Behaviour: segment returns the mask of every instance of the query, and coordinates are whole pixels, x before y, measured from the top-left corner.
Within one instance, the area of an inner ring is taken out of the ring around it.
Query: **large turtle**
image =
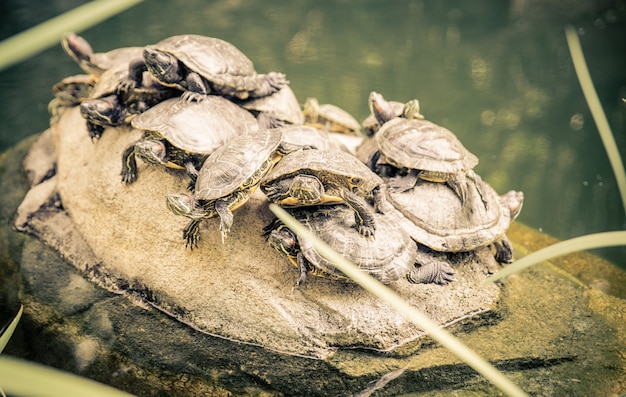
[[[374,91],[371,91],[368,102],[371,110],[375,106],[380,107],[377,111],[381,116],[383,120],[389,120],[396,117],[412,118],[419,119],[424,119],[424,115],[420,113],[420,105],[418,99],[412,99],[405,103],[394,101],[386,101],[382,95]],[[373,136],[380,127],[381,124],[373,111],[361,122],[365,136]]]
[[[316,98],[307,98],[303,107],[304,119],[305,124],[331,132],[345,133],[351,135],[360,135],[361,126],[357,120],[345,110],[335,105],[329,104],[320,104]]]
[[[95,53],[87,40],[80,36],[70,32],[65,34],[61,42],[63,48],[69,56],[74,59],[82,70],[98,79],[104,72],[112,67],[123,63],[128,64],[132,60],[140,56],[144,47],[124,47],[101,53]]]
[[[187,247],[194,248],[199,240],[199,225],[202,220],[215,217],[220,217],[220,229],[223,241],[232,227],[233,221],[233,211],[242,206],[256,189],[265,175],[271,168],[274,163],[282,137],[281,129],[267,129],[249,132],[231,139],[213,153],[204,163],[197,177],[194,194],[169,194],[166,199],[168,208],[175,214],[187,217],[191,219],[188,225],[184,228],[183,235]]]
[[[384,123],[374,136],[378,150],[372,157],[369,166],[378,172],[387,176],[396,172],[397,177],[390,181],[388,185],[391,189],[403,191],[411,189],[419,179],[435,182],[446,183],[457,195],[464,204],[466,200],[466,176],[474,174],[472,170],[478,163],[478,158],[466,149],[454,134],[447,129],[432,122],[425,120],[396,117]]]
[[[304,116],[299,103],[292,89],[286,85],[274,93],[263,97],[249,98],[248,100],[236,102],[241,106],[254,114],[257,118],[260,128],[275,128],[291,124],[296,125],[302,125],[304,121]]]
[[[512,259],[512,250],[511,245],[505,233],[511,223],[520,213],[523,203],[523,193],[513,190],[501,196],[477,175],[467,178],[467,203],[463,205],[454,192],[442,184],[419,180],[413,188],[404,192],[388,190],[388,202],[400,212],[401,216],[391,209],[385,211],[388,216],[393,217],[398,225],[406,230],[415,241],[435,251],[444,252],[461,252],[472,251],[479,247],[493,245],[496,260],[501,263],[510,263]]]
[[[291,210],[292,215],[319,238],[362,270],[383,283],[389,283],[404,277],[411,283],[430,283],[445,284],[453,280],[454,271],[446,262],[430,261],[424,264],[416,264],[417,256],[417,246],[403,229],[399,228],[388,218],[380,214],[375,214],[378,236],[373,240],[363,239],[354,228],[351,211],[343,206],[313,207]],[[346,278],[332,262],[320,255],[311,242],[296,235],[279,220],[276,219],[264,228],[264,233],[269,245],[288,259],[301,273],[295,285],[302,285],[309,274],[340,279]]]
[[[183,97],[190,101],[200,101],[211,92],[243,100],[252,97],[261,97],[272,94],[288,84],[284,74],[276,72],[257,74],[252,61],[232,44],[220,39],[198,35],[187,34],[169,37],[152,46],[146,46],[143,51],[143,56],[131,64],[129,78],[120,85],[120,91],[126,91],[140,84],[143,71],[147,70],[161,83],[184,91]]]
[[[385,197],[383,181],[355,157],[340,150],[319,150],[311,149],[292,152],[283,157],[266,177],[262,183],[261,188],[269,200],[282,206],[292,207],[328,204],[344,203],[351,207],[354,212],[357,230],[365,237],[372,237],[376,228],[373,212],[366,200],[373,200],[376,209],[382,211]]]
[[[129,184],[136,180],[138,171],[136,156],[149,163],[176,169],[185,169],[194,181],[198,171],[207,157],[231,138],[259,128],[255,119],[251,114],[225,98],[217,96],[210,96],[200,103],[190,103],[179,97],[163,101],[132,119],[131,124],[134,128],[146,131],[142,139],[128,146],[122,157],[122,181]]]

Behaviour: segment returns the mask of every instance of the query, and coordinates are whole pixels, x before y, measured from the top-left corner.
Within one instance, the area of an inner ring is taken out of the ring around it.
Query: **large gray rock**
[[[140,396],[201,395],[224,396],[240,395],[261,396],[306,395],[311,396],[358,395],[399,395],[413,392],[429,396],[442,396],[462,393],[496,395],[498,391],[444,348],[428,343],[408,356],[381,354],[355,349],[337,349],[324,360],[273,352],[265,347],[246,344],[200,332],[144,302],[152,302],[150,295],[142,299],[137,290],[122,294],[112,293],[85,279],[85,274],[96,280],[107,280],[92,261],[98,261],[75,228],[61,202],[54,194],[54,182],[30,191],[24,199],[29,183],[37,183],[37,177],[28,181],[21,173],[22,158],[33,138],[0,155],[0,303],[4,319],[13,314],[20,303],[24,305],[24,316],[5,352],[50,365],[107,383]],[[620,352],[624,352],[624,272],[589,255],[576,255],[569,263],[572,273],[578,274],[585,265],[585,280],[603,286],[602,290],[586,287],[571,276],[552,266],[539,266],[507,279],[502,297],[485,327],[485,316],[474,316],[458,323],[454,329],[460,339],[486,359],[494,363],[527,392],[538,395],[619,395],[623,390],[626,361]],[[518,224],[512,227],[512,238],[522,256],[530,245],[536,250],[547,244],[545,236]],[[9,230],[11,221],[42,237],[37,239]],[[297,274],[277,257],[277,266],[284,266],[285,278],[291,285]],[[307,295],[327,281],[312,279],[304,290]],[[111,283],[109,290],[127,291],[123,286]],[[55,246],[70,265],[47,245]],[[47,138],[42,134],[31,151]],[[19,202],[23,205],[14,219]]]
[[[359,348],[383,351],[407,352],[417,347],[424,334],[419,328],[355,285],[316,278],[300,288],[293,287],[298,272],[265,243],[260,231],[273,217],[263,196],[258,190],[246,205],[236,211],[233,228],[225,243],[221,242],[217,219],[206,220],[201,228],[201,240],[197,249],[185,249],[181,233],[188,219],[171,214],[165,206],[165,194],[185,191],[188,180],[177,172],[143,164],[139,179],[129,186],[120,181],[121,154],[127,145],[141,137],[141,131],[119,128],[107,130],[99,141],[92,143],[78,109],[68,109],[50,130],[56,153],[56,177],[34,185],[21,206],[17,227],[39,233],[92,281],[112,291],[128,295],[137,303],[151,305],[202,332],[288,354],[324,358],[336,350]],[[499,297],[499,287],[480,288],[479,283],[493,266],[490,255],[467,255],[458,270],[457,281],[448,285],[414,285],[402,280],[390,285],[400,295],[441,324],[446,325],[493,309]],[[59,210],[53,221],[32,228],[32,215],[41,202],[54,207],[55,200]],[[41,161],[31,165],[26,159],[30,174],[43,174]],[[33,150],[43,152],[38,146],[47,145],[45,133]]]

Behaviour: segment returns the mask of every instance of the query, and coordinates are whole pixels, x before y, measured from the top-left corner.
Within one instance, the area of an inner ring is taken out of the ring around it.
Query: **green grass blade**
[[[18,312],[11,322],[4,328],[0,332],[0,353],[3,351],[11,337],[21,317],[23,310],[23,306],[21,306]]]
[[[56,397],[79,396],[102,397],[132,397],[132,395],[101,383],[56,369],[33,363],[9,356],[0,356],[0,385],[9,395],[36,397]]]
[[[62,37],[64,33],[71,31],[78,32],[93,26],[139,3],[144,0],[95,0],[62,14],[23,32],[19,33],[0,43],[0,71],[8,67],[27,59],[41,51],[58,43]]]
[[[626,172],[618,149],[605,114],[592,81],[582,50],[578,35],[574,27],[570,26],[566,26],[565,33],[571,56],[582,90],[596,125],[614,173],[621,196],[625,213],[626,211]]]
[[[563,241],[547,247],[528,255],[513,263],[487,279],[482,284],[484,285],[495,281],[526,268],[550,259],[554,257],[588,249],[601,248],[613,246],[626,245],[626,231],[613,231],[587,235]]]
[[[395,309],[409,320],[428,332],[431,337],[448,349],[491,382],[509,396],[527,396],[518,386],[514,384],[493,366],[466,346],[458,339],[408,303],[392,290],[360,270],[325,243],[316,237],[284,210],[275,204],[271,204],[269,209],[295,233],[311,242],[317,252],[328,260],[333,262],[340,271],[367,290]]]

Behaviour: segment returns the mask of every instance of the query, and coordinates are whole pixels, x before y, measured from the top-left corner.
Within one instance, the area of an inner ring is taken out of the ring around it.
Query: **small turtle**
[[[91,93],[89,98],[80,104],[81,115],[87,120],[87,128],[92,139],[98,139],[106,127],[123,125],[128,123],[134,116],[146,110],[155,104],[179,94],[179,91],[164,86],[153,80],[147,73],[144,77],[145,81],[142,86],[123,93],[117,93],[118,84],[128,77],[128,62],[112,66],[101,74]]]
[[[344,203],[351,207],[354,212],[358,232],[367,238],[373,236],[376,227],[373,212],[366,200],[373,200],[375,208],[380,211],[384,203],[383,181],[355,157],[345,152],[338,150],[319,150],[312,149],[295,151],[284,156],[264,179],[260,187],[269,200],[282,206],[308,206],[322,204]]]
[[[186,246],[192,248],[197,245],[199,237],[199,225],[202,220],[219,216],[220,220],[220,227],[222,243],[233,225],[233,211],[242,206],[256,189],[265,175],[271,168],[274,163],[282,137],[281,129],[267,129],[254,131],[232,138],[214,152],[204,163],[197,177],[194,194],[169,194],[166,199],[168,208],[175,214],[187,217],[192,219],[184,229],[183,234]]]
[[[397,224],[408,232],[415,241],[435,251],[446,252],[459,252],[472,251],[479,247],[493,245],[496,251],[495,258],[499,263],[510,263],[512,259],[512,250],[511,245],[505,233],[511,223],[520,213],[523,203],[523,192],[511,191],[501,196],[477,175],[467,178],[467,204],[462,204],[454,192],[442,184],[419,180],[412,189],[402,192],[388,190],[388,202],[400,212],[402,216],[391,209],[386,209],[385,213],[394,218]],[[483,205],[482,199],[486,201],[487,205]]]
[[[474,174],[472,170],[478,163],[478,158],[466,149],[454,134],[446,128],[426,120],[400,118],[396,117],[384,123],[374,136],[378,150],[372,157],[368,165],[378,173],[387,176],[394,174],[398,175],[387,183],[392,190],[409,190],[414,186],[418,178],[434,182],[446,183],[458,196],[463,203],[466,201],[466,176]]]
[[[377,113],[381,114],[384,120],[389,120],[396,117],[412,118],[419,119],[424,119],[424,116],[420,112],[420,107],[418,99],[413,99],[405,103],[403,103],[396,101],[386,101],[379,93],[372,91],[369,96],[368,104],[371,110],[375,106],[379,106]],[[369,137],[373,136],[380,127],[381,123],[377,119],[376,114],[372,111],[362,123],[364,134]]]
[[[49,113],[51,116],[51,124],[56,123],[62,109],[79,105],[83,101],[89,97],[96,81],[92,75],[80,74],[79,75],[69,76],[56,83],[53,87],[54,98],[49,102],[48,107]]]
[[[199,169],[207,157],[231,138],[258,129],[258,124],[251,114],[228,100],[218,96],[210,96],[200,103],[190,103],[179,97],[163,101],[134,118],[130,124],[135,128],[146,131],[142,139],[128,146],[122,155],[122,181],[129,184],[136,180],[138,171],[136,156],[149,163],[176,169],[186,169],[194,182]]]
[[[61,43],[64,50],[75,60],[82,70],[98,79],[104,72],[114,66],[121,64],[125,64],[142,55],[143,47],[126,47],[112,50],[108,52],[100,53],[95,53],[87,40],[73,33],[67,33],[62,39]]]
[[[375,214],[379,237],[371,241],[362,238],[355,229],[351,219],[351,211],[342,205],[333,208],[313,207],[291,211],[293,216],[319,238],[363,271],[383,283],[390,283],[404,277],[411,283],[433,283],[445,284],[453,280],[454,271],[447,263],[431,261],[425,265],[416,264],[417,246],[405,232],[381,214]],[[279,220],[275,220],[264,228],[264,233],[269,245],[288,259],[301,273],[295,285],[302,285],[309,274],[335,279],[344,279],[345,275],[338,270],[333,263],[323,257],[316,251],[311,242],[296,235]]]
[[[292,89],[287,85],[273,94],[258,98],[251,98],[245,101],[238,101],[237,103],[254,114],[257,118],[260,128],[276,128],[291,124],[296,125],[302,125],[304,121],[304,117],[298,101]]]
[[[143,71],[147,70],[161,83],[184,91],[183,98],[190,101],[200,101],[211,92],[243,100],[253,97],[261,97],[272,94],[288,84],[284,74],[276,72],[258,75],[251,60],[232,44],[217,38],[189,34],[169,37],[152,46],[146,46],[143,50],[143,56],[130,64],[129,78],[120,85],[120,91],[127,91],[140,84]]]
[[[342,149],[331,136],[328,132],[310,126],[300,125],[292,125],[280,128],[283,134],[283,141],[281,146],[286,154],[300,149],[318,149],[316,150]]]
[[[335,132],[353,135],[360,135],[361,126],[355,118],[346,111],[337,106],[330,104],[320,104],[316,98],[307,98],[303,108],[304,118],[304,123],[311,126],[331,132]]]

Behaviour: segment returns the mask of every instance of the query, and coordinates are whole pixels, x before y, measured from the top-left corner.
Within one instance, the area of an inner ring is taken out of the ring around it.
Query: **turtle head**
[[[395,117],[396,117],[392,107],[390,103],[386,101],[382,95],[374,91],[372,91],[369,96],[369,105],[371,113],[373,114],[380,125],[381,125]]]
[[[523,192],[511,190],[506,193],[500,196],[501,200],[505,207],[509,209],[511,221],[515,220],[521,211],[523,205],[524,197]]]
[[[303,106],[303,112],[308,119],[315,121],[317,120],[319,112],[319,103],[317,99],[315,98],[309,97],[311,98],[307,98]]]
[[[112,96],[102,98],[86,100],[80,104],[80,112],[83,117],[89,121],[97,125],[114,126],[121,124],[123,120],[122,113],[123,106],[119,102],[116,95],[110,95]]]
[[[422,120],[425,118],[420,112],[420,105],[418,99],[413,99],[405,103],[402,116],[408,119],[417,119]]]
[[[183,216],[193,219],[199,219],[206,213],[198,208],[198,201],[191,195],[183,193],[179,194],[168,194],[166,197],[166,204],[169,210],[176,215]]]
[[[161,141],[157,140],[145,140],[135,144],[135,154],[145,161],[151,164],[162,165],[167,165],[167,148],[165,144]]]
[[[92,48],[88,42],[84,38],[73,33],[66,33],[61,42],[62,46],[66,53],[72,57],[77,64],[84,70],[89,73],[100,74],[104,71],[103,69],[94,64],[93,59],[94,53]]]
[[[299,247],[296,235],[279,220],[277,218],[265,228],[263,234],[267,241],[268,245],[278,252],[289,257],[296,257],[299,250]]]
[[[293,181],[289,189],[289,197],[293,198],[300,205],[313,205],[321,202],[325,192],[323,184],[317,177],[311,175],[301,174],[294,177]]]
[[[152,47],[146,47],[143,52],[143,56],[146,66],[152,75],[158,80],[166,84],[174,84],[180,82],[183,78],[180,72],[181,67],[177,58],[171,54],[163,51],[158,50]]]

